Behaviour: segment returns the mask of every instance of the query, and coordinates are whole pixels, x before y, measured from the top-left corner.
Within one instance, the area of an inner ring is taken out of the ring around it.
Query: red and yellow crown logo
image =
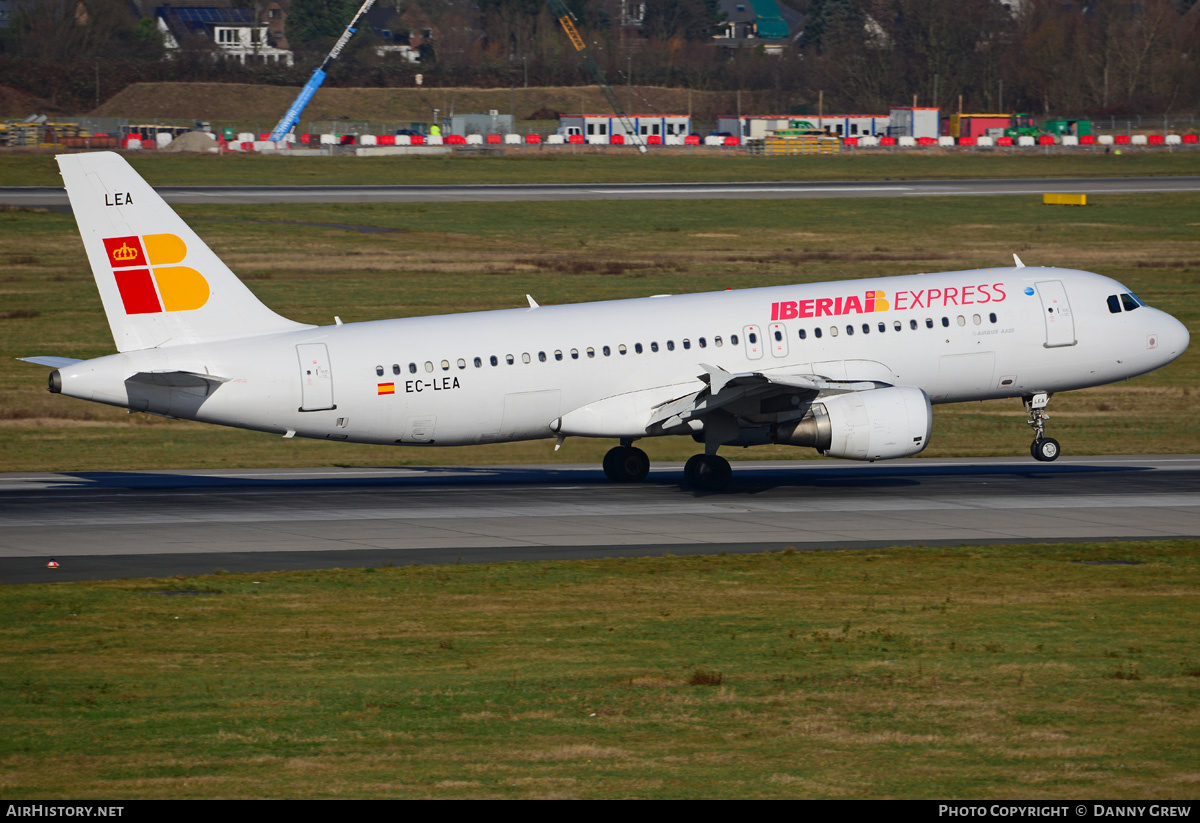
[[[124,244],[112,252],[112,257],[114,261],[131,261],[137,259],[139,252],[127,244]]]
[[[150,235],[107,238],[103,241],[116,281],[127,314],[145,314],[199,309],[207,303],[210,295],[209,284],[199,272],[191,268],[177,265],[186,258],[187,247],[180,238],[171,234]]]

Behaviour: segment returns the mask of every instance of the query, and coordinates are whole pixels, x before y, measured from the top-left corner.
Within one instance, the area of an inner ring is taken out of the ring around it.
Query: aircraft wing
[[[822,396],[881,388],[891,384],[870,380],[832,380],[816,374],[785,374],[758,372],[731,373],[723,369],[706,364],[699,364],[706,372],[698,378],[708,384],[706,388],[655,407],[647,428],[663,430],[676,427],[719,411],[731,413],[740,418],[760,418],[765,415],[795,410]]]

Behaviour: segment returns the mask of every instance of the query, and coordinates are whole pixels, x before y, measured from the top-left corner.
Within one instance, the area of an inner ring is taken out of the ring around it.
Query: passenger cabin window
[[[433,365],[432,361],[425,361],[424,368],[427,373],[432,373],[434,369],[434,365]]]
[[[475,367],[478,368],[482,367],[482,359],[478,357],[475,357],[473,362]]]
[[[489,361],[492,366],[498,366],[498,357],[494,355],[489,357]]]
[[[442,360],[440,364],[443,371],[448,371],[450,368],[450,363],[446,360]]]
[[[635,352],[639,354],[643,353],[643,347],[641,343],[636,343],[634,347]]]
[[[378,376],[382,376],[384,373],[384,369],[382,365],[377,365],[376,370],[377,377]]]
[[[722,337],[717,335],[714,339],[715,346],[720,347],[723,345]]]
[[[505,359],[506,363],[510,366],[515,364],[515,359],[514,355],[510,354],[506,354]]]
[[[658,343],[655,341],[650,344],[651,351],[654,352],[658,352],[659,348]]]
[[[392,369],[393,375],[397,375],[401,374],[401,368],[399,364],[393,364]]]
[[[522,354],[522,361],[524,364],[528,364],[531,362],[531,358],[530,354],[526,352]]]
[[[417,366],[415,362],[409,362],[408,367],[409,373],[415,374],[418,370]]]
[[[731,338],[730,339],[731,345],[738,345],[738,337],[735,333],[729,337]]]
[[[814,329],[814,337],[817,338],[821,338],[822,336],[822,331],[820,327]]]
[[[674,341],[668,340],[666,346],[667,344],[667,350],[669,351],[673,351],[675,347]]]
[[[460,369],[466,369],[466,361],[461,358],[457,360],[457,367]]]
[[[706,337],[699,337],[698,342],[699,348],[703,349],[707,347]]]
[[[798,332],[798,335],[801,340],[806,339],[807,334],[805,329],[801,328]]]

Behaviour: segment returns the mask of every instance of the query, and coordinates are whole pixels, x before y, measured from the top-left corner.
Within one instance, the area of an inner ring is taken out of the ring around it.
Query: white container
[[[1114,141],[1114,137],[1111,135],[1101,135],[1097,137],[1097,143],[1100,145],[1113,145]]]
[[[565,141],[563,135],[559,134],[552,134],[547,136],[544,142],[549,145],[563,145]]]
[[[990,136],[981,136],[977,138],[976,145],[982,147],[994,147],[994,138]]]
[[[483,136],[479,134],[471,134],[466,136],[466,145],[483,145],[484,141]]]
[[[1023,147],[1033,147],[1036,143],[1035,139],[1031,136],[1027,135],[1018,136],[1017,145]]]
[[[523,143],[522,135],[514,134],[506,134],[504,137],[504,144],[509,145],[519,145]]]
[[[1131,145],[1147,145],[1148,143],[1147,135],[1141,134],[1136,135],[1132,135],[1131,140]]]
[[[1170,145],[1177,145],[1181,144],[1181,135],[1169,134],[1165,136],[1165,144]]]
[[[917,144],[915,137],[906,135],[898,138],[898,145],[901,147],[915,147]]]
[[[1061,139],[1062,139],[1062,146],[1078,146],[1079,144],[1078,136],[1072,135],[1063,135]]]
[[[939,147],[951,147],[955,146],[955,138],[948,136],[938,136],[938,143]]]

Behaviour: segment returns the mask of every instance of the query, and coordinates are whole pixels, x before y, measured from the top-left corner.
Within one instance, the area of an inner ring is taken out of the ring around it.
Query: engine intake
[[[931,403],[924,391],[916,387],[899,386],[829,396],[814,404],[801,419],[776,425],[772,433],[773,441],[781,444],[813,447],[823,454],[835,457],[870,461],[908,456],[919,453],[928,444],[932,425]]]

